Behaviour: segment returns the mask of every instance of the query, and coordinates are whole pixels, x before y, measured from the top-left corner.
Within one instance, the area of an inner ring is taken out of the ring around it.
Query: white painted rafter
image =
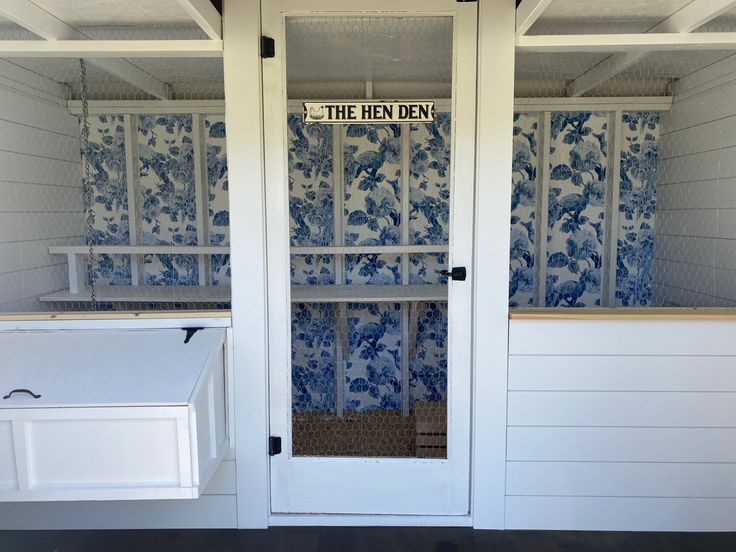
[[[628,34],[552,35],[521,36],[517,38],[517,52],[572,53],[613,53],[632,54],[631,59],[643,56],[650,52],[659,51],[723,50],[736,48],[736,33],[732,32],[722,33],[676,33]],[[615,65],[622,70],[626,67],[622,63]]]
[[[80,57],[91,58],[90,62],[104,69],[107,62],[120,58],[213,58],[222,57],[222,42],[218,40],[43,40],[13,40],[0,41],[0,57],[32,57],[59,58],[76,58]]]
[[[516,9],[516,32],[517,36],[521,36],[525,34],[541,16],[553,0],[523,0]]]
[[[649,30],[647,34],[672,33],[690,33],[736,6],[736,0],[695,0]],[[645,56],[650,49],[645,43],[637,50],[616,54],[609,57],[583,74],[569,85],[567,90],[568,96],[577,97],[603,83],[637,62]]]
[[[50,43],[57,41],[85,41],[88,37],[28,0],[1,0],[0,5],[0,15],[27,29],[36,34]],[[119,56],[118,58],[102,59],[88,56],[88,62],[151,95],[159,99],[172,99],[171,87]],[[0,45],[0,49],[7,48],[6,56],[20,56],[21,52],[17,46],[13,46],[13,41],[3,41]],[[74,55],[85,57],[84,52],[78,52]],[[38,56],[47,52],[38,51],[33,55]],[[94,52],[85,52],[90,55]]]
[[[210,39],[217,40],[222,40],[222,19],[220,14],[209,0],[177,0],[178,2]]]

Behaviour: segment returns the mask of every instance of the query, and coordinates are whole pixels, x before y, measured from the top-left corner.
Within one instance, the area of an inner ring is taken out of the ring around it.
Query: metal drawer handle
[[[10,392],[2,398],[5,400],[10,399],[13,394],[18,393],[23,393],[27,394],[31,396],[35,399],[37,399],[41,398],[41,395],[38,395],[27,389],[15,389],[11,391]]]

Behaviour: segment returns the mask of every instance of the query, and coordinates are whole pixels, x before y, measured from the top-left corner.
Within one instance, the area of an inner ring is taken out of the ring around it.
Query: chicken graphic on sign
[[[310,107],[309,112],[311,119],[316,120],[322,120],[324,117],[324,107],[317,108],[315,107]]]

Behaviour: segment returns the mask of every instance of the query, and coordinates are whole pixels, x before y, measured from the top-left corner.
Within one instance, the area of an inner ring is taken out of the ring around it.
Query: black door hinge
[[[188,344],[191,339],[197,331],[204,330],[204,328],[202,327],[192,327],[188,328],[182,328],[182,330],[186,332],[184,343],[184,344]]]
[[[275,57],[275,39],[265,36],[261,36],[261,47],[260,56],[263,58],[271,58]]]
[[[268,450],[269,456],[274,456],[280,454],[282,451],[282,444],[281,437],[277,437],[271,436],[269,439],[269,445]]]
[[[439,273],[442,275],[456,281],[465,281],[467,277],[467,271],[465,267],[453,267],[451,271],[443,270]]]

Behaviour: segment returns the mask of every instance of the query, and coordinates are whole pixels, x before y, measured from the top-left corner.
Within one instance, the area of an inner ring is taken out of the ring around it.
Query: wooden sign
[[[380,123],[433,122],[435,117],[435,105],[433,101],[357,101],[341,102],[304,102],[304,123],[338,124],[365,123]]]

